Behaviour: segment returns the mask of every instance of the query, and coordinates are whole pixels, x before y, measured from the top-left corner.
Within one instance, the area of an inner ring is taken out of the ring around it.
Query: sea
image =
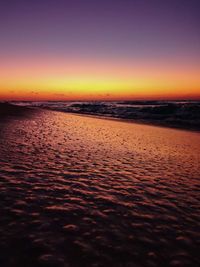
[[[114,118],[118,118],[132,120],[140,122],[149,123],[167,126],[171,127],[186,128],[193,130],[200,130],[200,101],[198,100],[188,101],[190,100],[172,101],[153,101],[39,101],[41,102],[33,101],[17,101],[10,102],[18,105],[38,107],[54,110],[65,112],[76,113],[100,116]]]

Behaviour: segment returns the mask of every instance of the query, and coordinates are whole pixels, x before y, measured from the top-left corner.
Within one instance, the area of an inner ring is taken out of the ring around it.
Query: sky
[[[80,0],[65,1],[61,0],[0,0],[0,100],[64,100],[89,99],[93,100],[104,99],[200,99],[200,1],[196,0],[105,0],[98,1]]]

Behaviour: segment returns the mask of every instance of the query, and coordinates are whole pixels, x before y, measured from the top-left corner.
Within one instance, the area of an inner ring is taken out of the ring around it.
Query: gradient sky
[[[1,0],[0,5],[0,100],[28,100],[49,99],[54,100],[83,99],[200,99],[200,1],[196,0],[117,0],[85,1],[41,0]]]

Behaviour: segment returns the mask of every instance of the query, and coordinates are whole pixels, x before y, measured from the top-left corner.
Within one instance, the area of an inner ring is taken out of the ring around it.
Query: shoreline
[[[4,123],[13,118],[22,117],[26,118],[30,116],[35,115],[33,114],[42,110],[46,110],[55,112],[59,112],[67,114],[72,114],[77,116],[81,116],[95,118],[99,119],[117,121],[129,123],[133,123],[143,125],[147,125],[157,127],[168,128],[173,129],[182,130],[199,133],[200,131],[199,127],[191,126],[180,125],[166,122],[166,121],[157,120],[153,120],[149,119],[150,120],[140,119],[131,119],[119,117],[116,117],[101,115],[77,112],[66,112],[62,110],[58,110],[54,109],[38,107],[30,107],[22,106],[11,104],[8,102],[0,102],[0,123]]]
[[[75,112],[67,112],[59,110],[44,108],[38,107],[38,109],[46,110],[50,111],[59,112],[67,114],[72,114],[72,115],[88,117],[95,118],[103,120],[108,120],[124,122],[129,123],[133,123],[142,125],[146,125],[150,126],[166,128],[171,129],[182,130],[187,131],[200,133],[200,129],[197,127],[192,127],[192,128],[181,125],[174,125],[166,123],[166,122],[150,120],[134,119],[129,119],[125,118],[115,117],[100,115]]]

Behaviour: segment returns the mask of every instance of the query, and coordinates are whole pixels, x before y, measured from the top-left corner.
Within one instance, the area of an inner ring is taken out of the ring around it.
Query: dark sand
[[[26,108],[14,107],[7,106],[7,112],[3,111],[4,119],[0,142],[0,266],[55,266],[72,267],[93,266],[121,266],[125,267],[144,266],[200,266],[199,248],[200,244],[200,184],[199,180],[200,174],[199,168],[200,160],[200,133],[108,120],[100,119],[44,110],[30,112],[30,116],[26,115]],[[5,116],[10,119],[6,121]]]
[[[15,117],[26,117],[33,114],[33,113],[37,110],[32,108],[20,106],[9,104],[11,103],[3,102],[5,103],[0,103],[0,123],[2,122],[6,122],[10,119],[13,119]]]

